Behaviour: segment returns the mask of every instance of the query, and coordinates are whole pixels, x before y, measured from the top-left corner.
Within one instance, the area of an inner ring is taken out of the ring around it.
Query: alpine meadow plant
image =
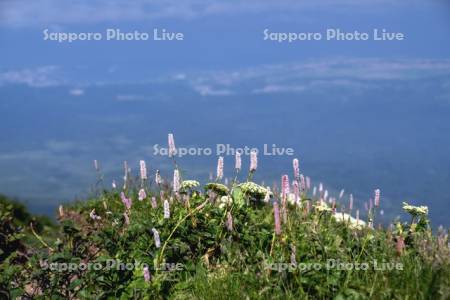
[[[160,186],[162,183],[162,179],[160,173],[160,171],[158,170],[156,170],[155,177],[155,181],[156,185]]]
[[[176,193],[178,193],[180,189],[180,175],[178,169],[176,169],[174,170],[173,181],[173,191]]]
[[[250,171],[251,173],[255,172],[258,166],[258,161],[257,152],[253,150],[250,154]]]
[[[273,204],[274,223],[274,232],[276,235],[280,235],[281,234],[281,230],[280,213],[279,206],[277,202],[275,201]]]
[[[217,168],[217,173],[216,180],[218,181],[222,179],[224,174],[224,159],[223,157],[219,157],[218,159]]]
[[[205,184],[193,179],[182,180],[178,165],[175,161],[176,151],[173,134],[168,134],[168,155],[174,163],[173,178],[163,179],[160,173],[139,162],[139,170],[133,175],[128,164],[124,163],[124,188],[103,189],[88,199],[63,205],[57,209],[59,224],[52,227],[43,225],[30,217],[20,223],[20,210],[0,201],[0,298],[11,299],[281,299],[450,299],[450,267],[448,230],[441,229],[437,235],[433,233],[428,217],[429,207],[403,204],[403,209],[412,217],[408,223],[398,220],[392,225],[380,223],[372,227],[370,214],[383,207],[379,189],[375,190],[373,208],[362,216],[350,192],[335,193],[333,188],[325,189],[322,183],[311,188],[311,179],[299,173],[298,160],[293,160],[294,180],[290,183],[288,175],[275,174],[276,178],[281,178],[281,187],[274,184],[271,190],[266,184],[252,181],[257,166],[257,152],[251,152],[249,176],[240,183],[238,174],[242,167],[240,154],[235,156],[236,178],[227,185],[217,182],[223,179],[223,158],[218,158],[216,178]],[[155,184],[146,184],[148,174],[155,174]]]
[[[140,160],[140,175],[142,183],[142,186],[147,179],[147,169],[146,164],[144,160]]]
[[[296,157],[294,160],[293,158],[293,167],[294,175],[294,179],[298,181],[300,178],[300,174],[299,161]]]
[[[282,188],[282,196],[283,198],[287,197],[290,192],[290,186],[289,179],[288,175],[283,175],[282,178],[282,184],[281,182]]]
[[[164,210],[164,219],[169,219],[170,217],[170,205],[168,200],[166,200],[168,199],[164,200],[164,206],[163,204]]]
[[[241,170],[242,166],[241,153],[237,151],[235,155],[235,168],[236,172],[239,172]]]
[[[169,149],[168,154],[169,152],[169,157],[172,157],[176,155],[176,148],[173,134],[171,133],[169,133],[168,136],[168,145]]]
[[[306,183],[305,176],[302,174],[300,174],[300,185],[301,193],[304,193],[306,190]]]
[[[138,199],[140,201],[142,201],[147,198],[147,196],[145,191],[143,188],[139,190]]]

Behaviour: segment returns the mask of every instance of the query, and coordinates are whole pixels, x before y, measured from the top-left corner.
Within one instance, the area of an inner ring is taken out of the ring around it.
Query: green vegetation
[[[104,192],[97,198],[67,206],[61,212],[56,235],[41,229],[33,234],[27,224],[34,219],[22,206],[1,200],[1,251],[0,280],[2,293],[12,298],[22,295],[39,299],[74,299],[119,298],[156,299],[161,298],[184,299],[227,299],[231,298],[270,299],[330,299],[448,299],[450,292],[450,259],[447,233],[442,231],[432,236],[426,215],[416,210],[412,223],[397,223],[394,227],[375,229],[351,226],[351,220],[325,209],[307,209],[306,201],[317,203],[317,199],[308,199],[306,194],[302,196],[302,205],[286,205],[287,219],[281,226],[281,235],[274,234],[274,212],[271,205],[242,193],[233,193],[233,200],[221,206],[220,197],[209,192],[207,196],[197,191],[175,195],[168,189],[162,191],[162,197],[170,203],[170,218],[164,218],[163,202],[160,191],[155,191],[157,208],[152,207],[152,192],[148,190],[146,199],[138,201],[138,188],[125,191],[132,203],[131,208],[127,210],[118,191]],[[144,264],[149,266],[150,280],[146,280],[143,269]],[[160,234],[160,244],[158,248],[152,228]],[[367,266],[368,270],[355,270]],[[123,263],[120,270],[119,261]]]
[[[223,177],[223,158],[218,159],[217,180],[202,186],[195,180],[182,180],[174,155],[176,151],[173,135],[169,134],[169,151],[175,167],[172,183],[162,180],[158,170],[155,176],[155,186],[150,185],[145,162],[140,160],[140,178],[133,178],[126,162],[123,188],[119,189],[114,181],[112,191],[100,190],[90,199],[58,207],[58,225],[54,225],[46,219],[31,216],[22,205],[1,198],[0,231],[0,298],[26,299],[275,299],[450,299],[450,247],[448,233],[441,229],[433,235],[428,218],[428,207],[403,203],[403,209],[412,216],[410,222],[397,221],[386,227],[376,222],[377,210],[380,206],[380,189],[375,190],[374,205],[368,206],[367,221],[360,220],[358,211],[353,211],[353,196],[347,210],[341,202],[329,196],[322,184],[310,191],[310,179],[299,173],[299,160],[293,159],[294,179],[292,188],[287,174],[282,176],[281,190],[262,186],[251,181],[257,168],[256,152],[251,152],[250,169],[246,182],[239,183],[238,176],[241,170],[241,156],[236,154],[236,176],[232,183],[220,183]],[[103,178],[97,160],[94,164],[98,177],[97,186],[103,186]]]

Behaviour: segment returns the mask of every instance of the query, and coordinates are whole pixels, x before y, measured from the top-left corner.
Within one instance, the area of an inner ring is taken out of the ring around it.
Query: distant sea
[[[34,212],[53,215],[59,203],[89,196],[96,177],[92,160],[97,159],[105,176],[104,185],[109,188],[113,179],[121,184],[123,160],[127,160],[137,176],[139,159],[146,159],[151,175],[158,168],[168,180],[172,175],[172,165],[168,158],[154,154],[154,145],[166,146],[168,132],[174,133],[177,147],[210,148],[215,149],[217,144],[228,144],[232,147],[254,147],[262,149],[264,144],[293,149],[294,155],[260,156],[255,180],[270,185],[280,182],[281,174],[292,175],[292,158],[299,158],[301,172],[311,177],[315,186],[322,182],[335,198],[341,189],[345,189],[344,202],[352,192],[360,208],[373,196],[374,189],[380,188],[382,192],[381,204],[384,211],[384,218],[393,218],[401,213],[401,201],[430,206],[432,224],[449,226],[450,180],[450,96],[448,79],[444,75],[426,79],[417,79],[362,82],[347,84],[343,82],[296,82],[300,88],[258,90],[250,80],[232,92],[222,90],[195,89],[183,80],[152,83],[33,87],[21,85],[0,86],[0,193],[15,197],[28,204]],[[196,178],[206,183],[210,172],[215,172],[217,156],[213,155],[187,156],[177,159],[186,178]],[[234,157],[225,155],[225,176],[233,177]],[[243,156],[244,169],[248,169],[248,157]]]

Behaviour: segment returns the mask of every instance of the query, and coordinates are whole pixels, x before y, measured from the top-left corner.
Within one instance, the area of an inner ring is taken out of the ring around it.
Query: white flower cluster
[[[232,204],[233,202],[233,198],[230,196],[222,196],[220,199],[219,204],[219,208],[223,209],[224,208],[227,206]]]
[[[314,205],[315,210],[319,212],[330,212],[333,210],[323,201],[319,201],[318,203]]]
[[[262,198],[264,199],[268,193],[271,194],[270,190],[269,190],[264,187],[257,184],[253,182],[247,182],[245,183],[239,185],[239,186],[244,193],[252,196],[258,198]]]
[[[364,221],[353,218],[350,214],[345,213],[341,212],[337,212],[332,215],[332,216],[336,222],[343,222],[347,223],[350,228],[355,229],[361,229],[365,227],[366,227],[366,223]]]
[[[296,205],[301,206],[301,204],[300,197],[294,193],[290,193],[288,194],[287,195],[287,201],[292,205]]]
[[[414,206],[409,204],[405,202],[403,202],[403,210],[414,216],[423,216],[428,215],[428,207],[426,206]]]
[[[188,189],[192,189],[201,185],[200,184],[198,181],[194,180],[184,180],[181,185],[181,189],[184,190]]]
[[[229,193],[229,191],[228,187],[223,184],[217,183],[208,183],[205,187],[206,190],[211,190],[219,194],[224,195]]]

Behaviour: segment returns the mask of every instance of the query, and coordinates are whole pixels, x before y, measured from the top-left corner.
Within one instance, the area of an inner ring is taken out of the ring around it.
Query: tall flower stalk
[[[161,246],[160,236],[158,231],[154,228],[152,228],[153,236],[154,236],[154,240],[156,248],[160,248]]]
[[[142,187],[139,191],[138,196],[138,200],[141,201],[142,201],[147,198],[146,192],[145,191]]]
[[[233,186],[237,183],[237,179],[242,167],[242,163],[241,154],[239,151],[236,151],[235,158],[235,177],[233,181]]]
[[[288,175],[283,175],[282,178],[282,198],[287,197],[290,192],[289,183],[289,179]]]
[[[146,164],[144,160],[140,160],[140,173],[141,183],[141,187],[143,187],[145,186],[145,182],[147,179],[147,171]]]
[[[300,176],[299,161],[296,157],[294,160],[293,158],[293,167],[294,175],[294,179],[298,181],[300,180]]]
[[[156,170],[155,177],[155,182],[158,187],[160,187],[162,183],[162,179],[160,173],[160,171],[158,170]]]
[[[279,208],[278,202],[275,201],[273,204],[274,222],[274,231],[276,235],[280,235],[281,233],[281,232],[280,213]]]
[[[171,159],[172,157],[172,160],[176,169],[178,169],[177,163],[175,157],[177,152],[175,144],[174,137],[172,133],[169,133],[168,136],[168,154]]]
[[[170,205],[168,201],[169,200],[164,200],[164,219],[169,219],[170,217]]]
[[[226,225],[227,229],[229,232],[233,231],[233,218],[230,211],[228,211],[227,214],[227,220]]]
[[[311,178],[308,176],[306,176],[306,189],[309,191],[311,188]]]
[[[127,161],[124,161],[123,165],[124,169],[124,173],[123,182],[124,180],[123,186],[123,190],[126,190],[128,187],[129,173],[129,169]]]
[[[302,174],[300,174],[300,189],[302,194],[305,194],[306,190],[306,185],[305,176]]]
[[[103,175],[102,175],[98,161],[99,160],[94,160],[94,168],[96,172],[97,176],[97,181],[95,187],[101,186],[102,190],[103,188]]]
[[[257,151],[253,150],[252,150],[250,154],[250,167],[248,176],[247,181],[251,181],[254,173],[255,173],[257,169],[258,163]]]
[[[293,188],[295,197],[295,203],[298,204],[300,203],[300,196],[299,192],[300,190],[299,185],[297,180],[294,180],[292,186],[293,184]]]
[[[144,266],[143,271],[144,278],[145,282],[149,282],[151,280],[151,276],[148,266]]]
[[[281,182],[282,188],[282,207],[283,223],[287,223],[287,200],[290,193],[290,188],[289,179],[288,175],[283,175],[282,178],[282,184]]]
[[[176,169],[174,170],[173,181],[173,191],[176,193],[180,192],[179,191],[181,182],[180,181],[180,175],[178,169]]]
[[[217,166],[217,172],[216,181],[218,181],[222,179],[224,175],[224,159],[221,155],[218,159]]]
[[[349,199],[349,211],[351,212],[353,209],[354,199],[353,194],[350,194]]]
[[[121,192],[120,197],[121,195],[121,199],[125,206],[127,210],[130,210],[132,205],[132,200],[129,198],[127,198],[124,192]]]

